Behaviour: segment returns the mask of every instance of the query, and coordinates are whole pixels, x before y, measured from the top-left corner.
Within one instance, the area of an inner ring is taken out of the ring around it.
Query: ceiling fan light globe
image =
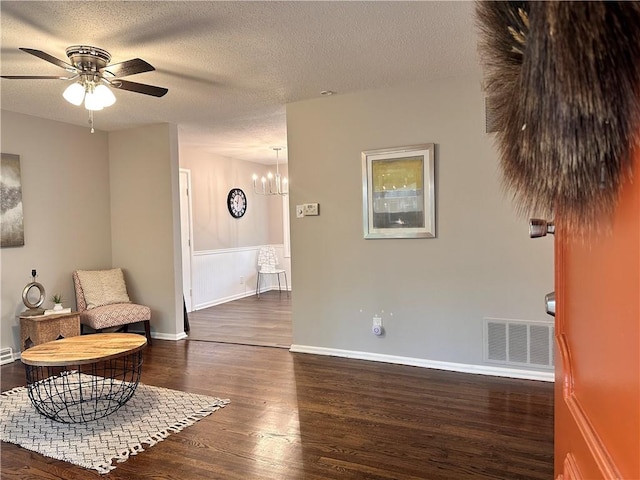
[[[106,86],[101,84],[95,88],[94,95],[97,96],[100,102],[103,107],[108,107],[112,105],[116,102],[116,98],[112,91]]]
[[[76,106],[80,106],[84,100],[85,92],[84,86],[77,82],[68,86],[63,93],[64,99],[70,103]]]
[[[100,100],[100,97],[94,93],[90,92],[87,92],[85,98],[85,109],[93,111],[98,111],[103,109],[103,105]]]

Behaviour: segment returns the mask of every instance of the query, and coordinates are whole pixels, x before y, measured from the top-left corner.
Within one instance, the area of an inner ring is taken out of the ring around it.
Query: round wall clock
[[[246,196],[242,189],[234,188],[229,191],[227,199],[227,203],[228,209],[231,215],[235,218],[239,218],[243,216],[246,212],[247,204]]]

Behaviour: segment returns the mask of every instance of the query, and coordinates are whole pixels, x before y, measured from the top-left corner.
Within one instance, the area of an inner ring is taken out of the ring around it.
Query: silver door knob
[[[545,297],[546,313],[550,315],[555,317],[556,305],[555,292],[551,292],[545,295]]]
[[[545,220],[532,218],[529,222],[529,232],[530,238],[537,238],[545,236],[548,234],[555,234],[555,226],[553,222],[549,222]]]

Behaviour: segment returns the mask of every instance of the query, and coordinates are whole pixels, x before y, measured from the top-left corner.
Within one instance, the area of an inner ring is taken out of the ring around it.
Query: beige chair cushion
[[[80,320],[82,324],[87,325],[94,329],[100,329],[128,324],[151,319],[151,312],[150,307],[131,303],[122,303],[120,304],[113,304],[101,306],[86,310],[80,314]]]
[[[98,270],[86,271],[78,270],[77,275],[81,283],[87,310],[106,305],[125,303],[129,303],[130,299],[127,293],[123,273],[120,268],[106,270]]]

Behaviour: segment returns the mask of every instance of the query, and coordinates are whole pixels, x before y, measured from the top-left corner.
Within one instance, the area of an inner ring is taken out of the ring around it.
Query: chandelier
[[[288,194],[288,181],[287,177],[282,177],[279,172],[279,152],[283,147],[273,147],[273,150],[276,151],[276,171],[275,175],[269,171],[266,177],[264,176],[261,177],[260,186],[258,183],[258,177],[255,173],[253,176],[253,186],[255,194],[268,196],[273,195],[279,195],[283,196]]]

